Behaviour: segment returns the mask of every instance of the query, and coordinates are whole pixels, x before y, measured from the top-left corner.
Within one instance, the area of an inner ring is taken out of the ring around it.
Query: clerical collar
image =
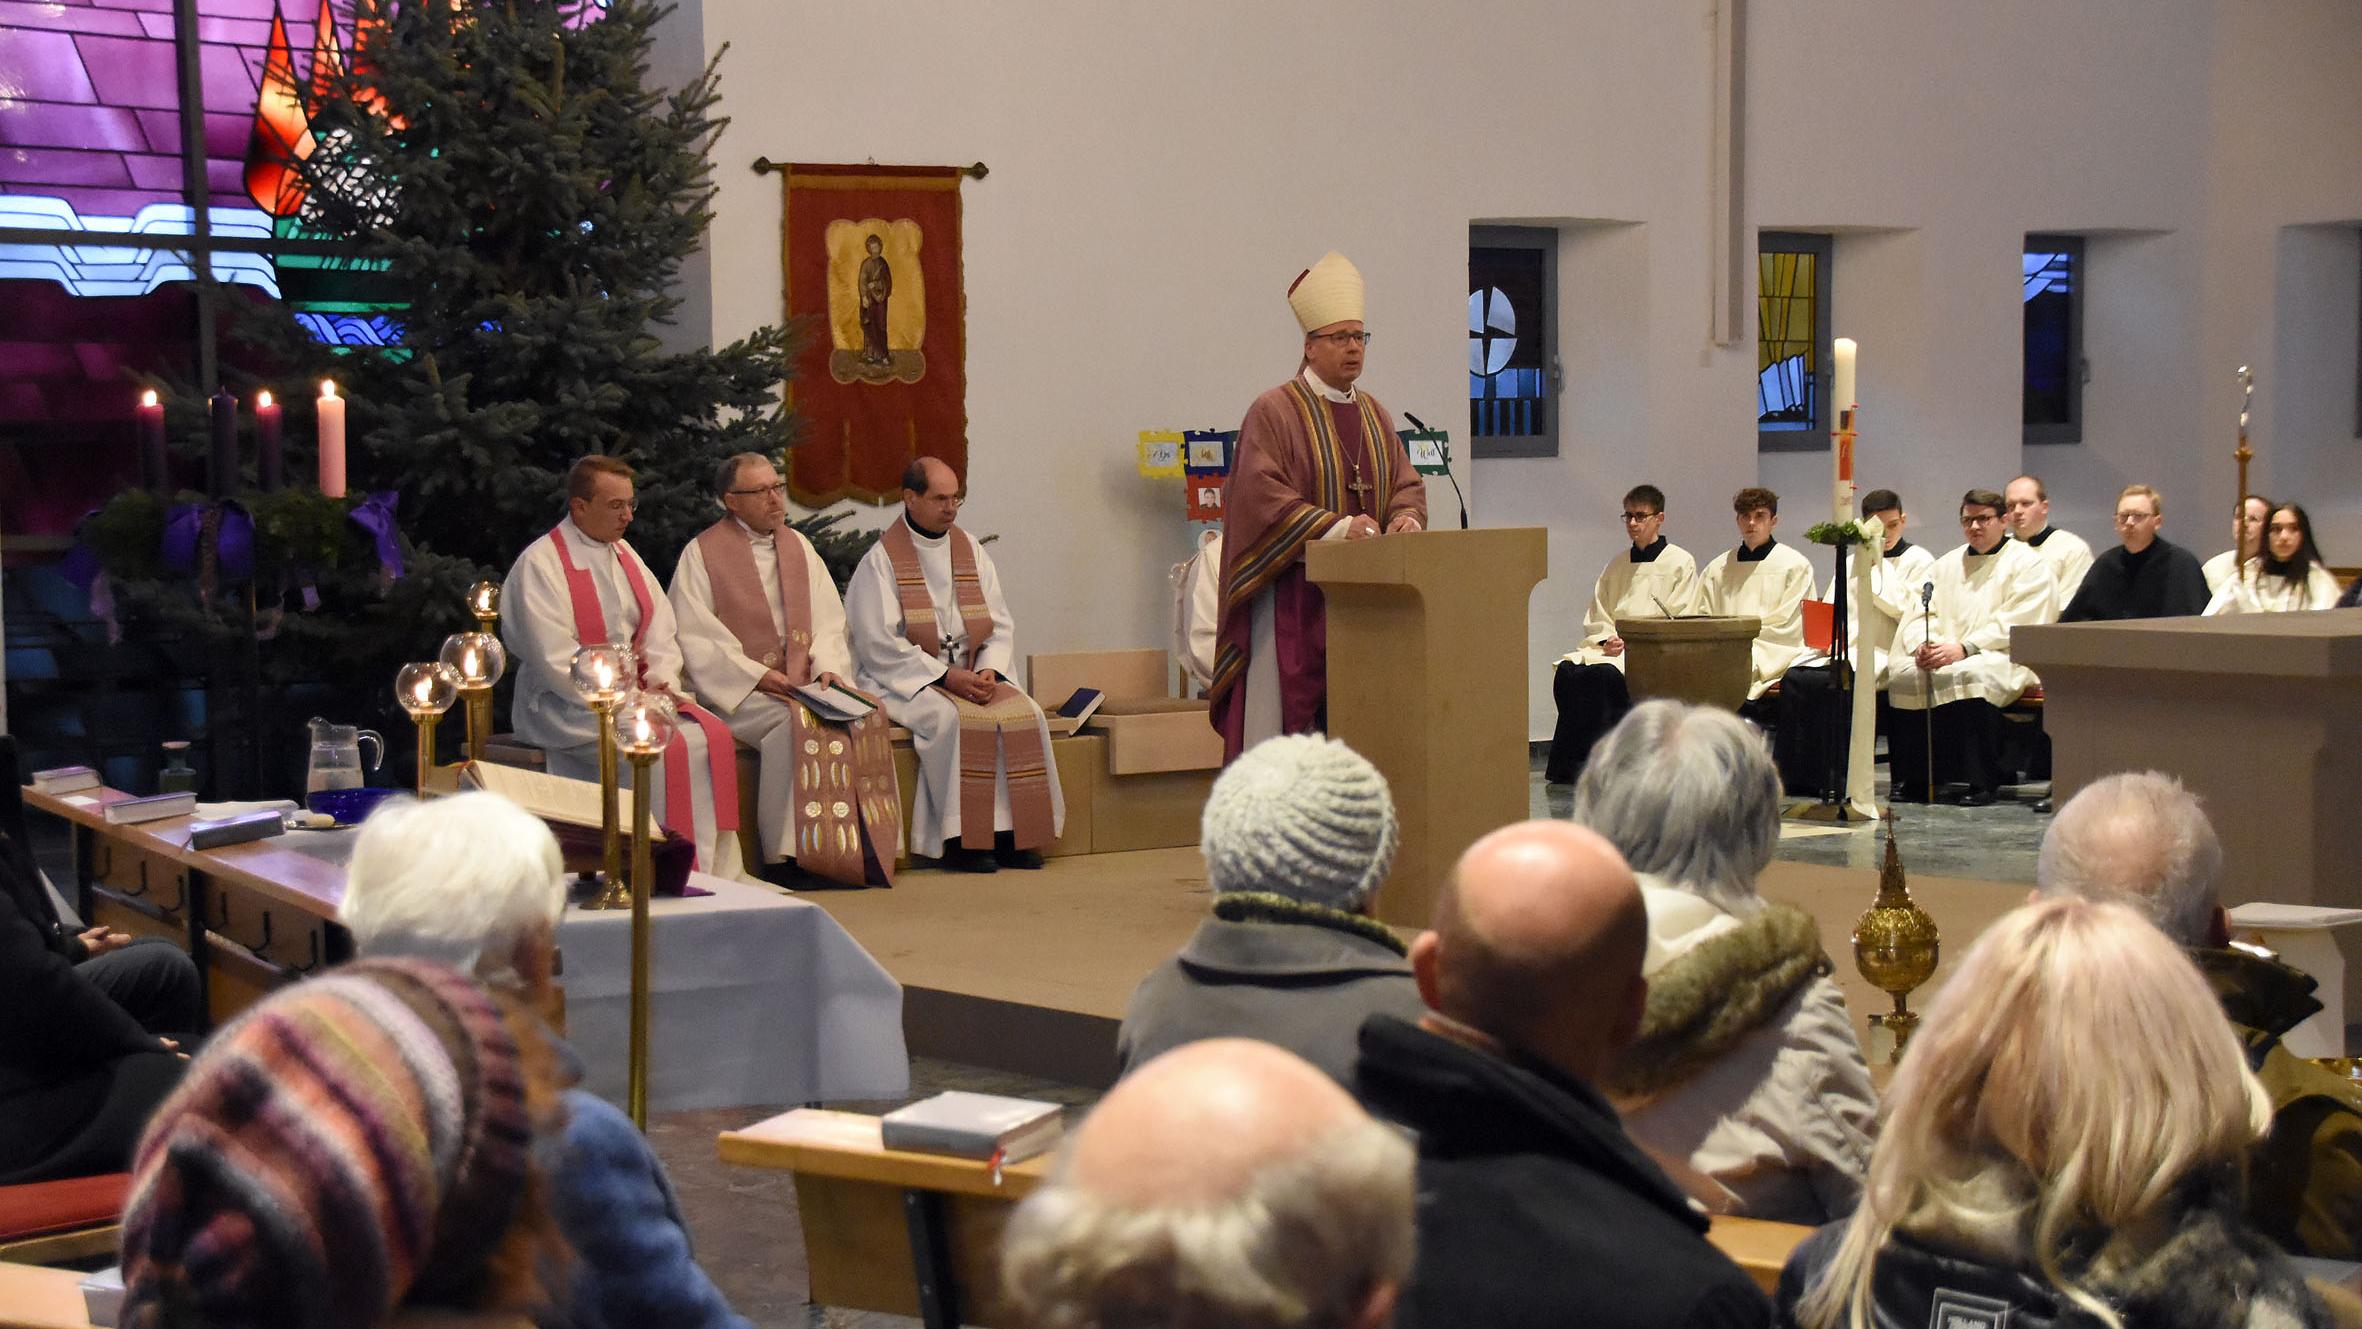
[[[767,541],[772,538],[772,532],[755,529],[733,515],[732,519],[747,536],[750,540],[758,543]]]
[[[928,540],[937,541],[943,540],[947,536],[948,528],[943,531],[932,531],[912,520],[906,510],[903,516],[904,521],[914,533]]]
[[[1899,539],[1893,547],[1884,551],[1884,557],[1889,558],[1898,557],[1915,547],[1906,539]]]
[[[2024,543],[2034,547],[2040,547],[2057,529],[2047,526],[2037,535],[2025,539]]]
[[[1341,392],[1326,383],[1308,364],[1302,371],[1301,377],[1311,389],[1328,401],[1341,404],[1354,404],[1358,399],[1355,388],[1351,386]]]
[[[1654,562],[1667,546],[1667,537],[1660,535],[1654,542],[1645,547],[1634,546],[1630,551],[1629,558],[1632,563],[1647,563]]]
[[[579,526],[570,514],[561,523],[569,540],[594,549],[618,550],[624,541],[620,535],[616,541],[601,541],[591,536]]]
[[[1971,544],[1964,545],[1965,555],[1969,557],[1987,557],[1995,554],[2013,538],[2005,533],[1989,550],[1979,551]]]
[[[1777,545],[1776,537],[1767,537],[1763,545],[1758,548],[1750,549],[1742,543],[1737,549],[1735,555],[1737,562],[1762,562]]]

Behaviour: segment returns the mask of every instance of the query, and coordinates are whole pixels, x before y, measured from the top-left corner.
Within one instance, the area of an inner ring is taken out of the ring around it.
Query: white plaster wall
[[[1827,455],[1756,455],[1753,319],[1732,347],[1708,337],[1710,0],[1486,0],[1456,5],[1225,0],[1157,7],[1047,0],[993,7],[931,2],[879,8],[705,0],[697,40],[725,56],[719,214],[710,240],[710,332],[723,339],[779,317],[779,180],[749,172],[750,159],[988,165],[991,178],[964,186],[972,501],[963,524],[1002,537],[994,547],[1027,650],[1117,647],[1165,641],[1164,569],[1188,550],[1176,490],[1135,476],[1131,441],[1141,427],[1234,426],[1250,398],[1291,371],[1298,339],[1282,295],[1294,273],[1333,246],[1353,257],[1371,282],[1370,389],[1464,438],[1465,228],[1475,221],[1558,225],[1568,398],[1559,458],[1462,465],[1476,523],[1547,527],[1552,577],[1532,600],[1531,732],[1549,733],[1548,662],[1566,647],[1598,566],[1622,541],[1610,505],[1642,478],[1668,490],[1675,537],[1705,559],[1729,539],[1727,495],[1759,477],[1791,496],[1785,529],[1797,537],[1825,505]],[[2037,450],[2061,520],[2096,538],[2123,476],[2229,491],[2210,471],[2230,365],[2310,333],[2330,308],[2275,321],[2277,278],[2319,264],[2313,247],[2282,255],[2280,226],[2362,216],[2362,11],[2347,0],[2285,0],[2265,18],[2221,0],[1987,0],[1968,6],[1898,6],[1871,0],[1758,0],[1750,7],[1748,227],[1837,231],[1836,330],[1863,341],[1864,485],[1896,484],[1939,549],[1957,538],[1948,513],[1961,488],[2004,481],[2020,468],[2018,246],[2028,230],[2102,231],[2092,245],[2087,444]],[[2362,483],[2346,465],[2328,483],[2362,522]],[[1430,512],[1450,521],[1451,492],[1435,483]]]

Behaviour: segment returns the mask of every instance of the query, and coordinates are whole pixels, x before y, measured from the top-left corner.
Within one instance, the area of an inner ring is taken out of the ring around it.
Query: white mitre
[[[1317,263],[1300,274],[1288,291],[1289,302],[1303,330],[1308,333],[1336,323],[1365,320],[1365,290],[1363,277],[1355,266],[1340,253],[1332,250]]]

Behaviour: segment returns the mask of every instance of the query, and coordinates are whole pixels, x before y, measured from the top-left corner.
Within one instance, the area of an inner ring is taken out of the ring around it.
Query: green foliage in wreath
[[[1810,527],[1805,534],[1811,543],[1833,546],[1844,544],[1865,547],[1872,545],[1877,537],[1860,521],[1822,522]]]

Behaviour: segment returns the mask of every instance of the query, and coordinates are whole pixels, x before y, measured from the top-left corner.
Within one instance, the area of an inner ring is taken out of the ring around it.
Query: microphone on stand
[[[1464,495],[1450,469],[1448,442],[1438,439],[1438,447],[1445,464],[1445,473],[1455,491],[1460,513],[1459,525],[1461,529],[1468,529],[1469,523]],[[1418,431],[1430,433],[1435,432],[1427,424],[1414,414],[1406,410],[1403,415]]]

